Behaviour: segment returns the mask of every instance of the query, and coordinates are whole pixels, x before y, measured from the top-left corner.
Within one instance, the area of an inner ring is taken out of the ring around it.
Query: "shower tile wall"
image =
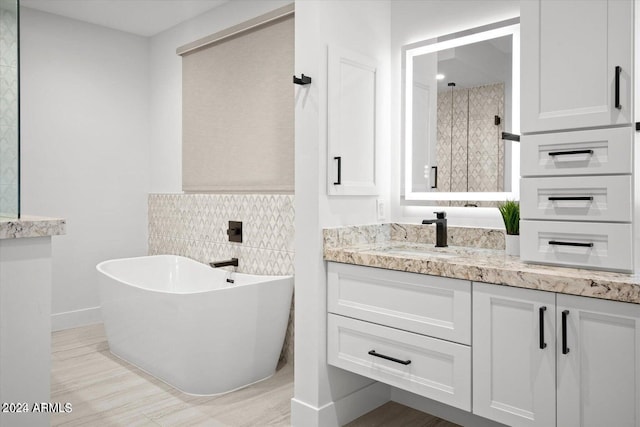
[[[449,191],[456,192],[463,192],[467,191],[468,178],[467,174],[468,164],[467,160],[470,147],[468,136],[469,98],[467,90],[455,90],[453,93],[452,123],[451,148],[449,161],[451,165],[451,186]]]
[[[14,217],[18,211],[18,91],[17,48],[18,34],[16,8],[15,0],[0,0],[0,216]]]
[[[496,126],[494,121],[496,115],[504,119],[504,84],[496,84],[476,87],[469,89],[468,141],[469,148],[468,179],[470,192],[499,192],[504,191],[504,144],[501,138],[502,125]]]
[[[451,191],[452,159],[452,119],[453,97],[453,91],[447,91],[438,93],[437,102],[437,143],[436,147],[437,165],[437,187],[434,191],[441,192],[447,192]],[[448,204],[448,202],[443,203]]]
[[[500,83],[475,87],[443,91],[438,94],[438,106],[437,139],[438,192],[487,192],[504,191],[504,144],[500,137],[504,125],[495,126],[494,115],[504,118],[504,84]],[[461,201],[459,202],[439,202],[438,205],[464,205],[468,203],[483,205],[480,201]]]
[[[240,195],[228,194],[150,194],[148,200],[149,234],[149,255],[170,254],[184,256],[206,263],[235,257],[239,259],[238,271],[251,274],[280,275],[292,275],[294,270],[294,214],[293,195],[275,195],[253,194]],[[226,232],[229,221],[243,221],[243,243],[229,242]],[[293,330],[291,322],[293,315],[293,308],[282,358],[293,361]]]

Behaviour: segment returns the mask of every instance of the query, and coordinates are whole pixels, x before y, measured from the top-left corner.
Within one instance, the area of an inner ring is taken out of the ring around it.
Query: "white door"
[[[556,402],[555,385],[555,294],[540,291],[474,283],[473,288],[473,413],[486,418],[512,426],[533,426],[548,427],[555,426],[555,406]]]
[[[600,427],[604,426],[627,427],[640,427],[640,305],[623,303],[558,294],[557,299],[558,354],[557,365],[557,425],[564,427]],[[563,328],[563,317],[567,327]]]
[[[631,123],[633,119],[631,97],[633,71],[632,67],[633,49],[633,0],[591,0],[587,1],[569,0],[537,0],[521,2],[521,31],[522,133]]]

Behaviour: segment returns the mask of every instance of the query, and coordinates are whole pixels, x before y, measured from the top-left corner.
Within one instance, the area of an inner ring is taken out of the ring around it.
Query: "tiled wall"
[[[437,144],[438,192],[504,192],[504,143],[500,137],[504,124],[495,125],[494,119],[496,115],[504,119],[504,83],[493,84],[442,92],[438,94]],[[463,206],[468,202],[481,206],[493,206],[493,202],[487,203],[475,201],[452,202],[439,202],[438,205]]]
[[[294,208],[292,195],[255,194],[150,194],[148,201],[149,233],[149,254],[172,254],[188,257],[204,263],[221,260],[226,260],[235,257],[239,259],[238,272],[269,275],[292,275],[294,256]],[[229,242],[226,232],[230,221],[243,221],[243,243]],[[293,343],[293,308],[282,357],[292,362]]]
[[[0,216],[14,217],[18,211],[18,91],[17,50],[18,36],[16,6],[15,0],[0,0]]]
[[[351,246],[387,245],[392,242],[435,244],[436,238],[436,232],[435,227],[431,225],[389,223],[381,224],[346,226],[327,228],[323,229],[324,249]],[[505,250],[505,233],[503,229],[448,226],[448,232],[449,246],[461,246],[500,250]]]

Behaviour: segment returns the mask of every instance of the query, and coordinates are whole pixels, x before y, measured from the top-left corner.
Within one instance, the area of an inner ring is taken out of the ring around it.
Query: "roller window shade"
[[[190,192],[294,192],[294,88],[291,80],[294,68],[294,17],[290,14],[182,54],[183,86],[183,190]]]

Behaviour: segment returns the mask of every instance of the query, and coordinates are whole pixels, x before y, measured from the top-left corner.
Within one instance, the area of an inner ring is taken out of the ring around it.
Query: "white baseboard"
[[[338,416],[338,421],[340,426],[348,423],[365,414],[390,401],[390,386],[379,382],[374,383],[346,396],[338,401],[334,402],[335,410]]]
[[[375,382],[352,393],[337,401],[330,403],[318,408],[301,401],[295,398],[291,399],[291,422],[293,427],[319,427],[342,426],[386,403],[390,400],[390,387],[385,384]]]
[[[93,307],[84,309],[59,313],[52,314],[51,318],[52,332],[62,330],[74,328],[102,322],[100,307]]]

